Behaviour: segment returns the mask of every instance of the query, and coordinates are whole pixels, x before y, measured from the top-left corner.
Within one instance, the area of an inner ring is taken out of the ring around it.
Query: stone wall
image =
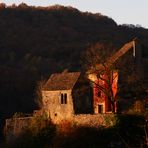
[[[116,115],[112,114],[81,114],[79,115],[75,115],[73,119],[73,123],[79,126],[95,127],[99,127],[104,126],[106,127],[113,126],[116,124]]]
[[[31,124],[34,119],[34,117],[22,117],[20,118],[14,118],[6,119],[5,129],[5,133],[6,139],[8,141],[14,140],[13,139],[20,134],[30,125],[31,125]]]
[[[90,127],[96,127],[94,128],[103,127],[110,127],[115,125],[117,120],[117,118],[115,114],[78,114],[80,115],[75,115],[69,119],[65,120],[60,120],[55,124],[59,125],[62,124],[66,122],[70,123],[72,125],[79,127],[79,126]]]
[[[73,123],[77,125],[90,126],[110,126],[114,125],[115,119],[115,115],[111,114],[83,114],[75,115],[74,113],[73,102],[71,92],[71,90],[62,90],[60,91],[42,91],[43,99],[43,107],[44,109],[47,113],[49,117],[54,124],[60,124],[63,122],[67,121]],[[61,94],[62,93],[67,93],[67,104],[61,104],[60,100]]]
[[[70,120],[74,114],[73,102],[71,92],[71,90],[60,90],[58,91],[42,91],[43,101],[43,108],[48,115],[51,119],[53,123],[57,123],[61,121],[62,120]],[[62,105],[61,100],[61,94],[67,94],[67,103],[65,104],[63,103]]]
[[[86,127],[96,127],[94,128],[103,127],[110,127],[115,125],[116,123],[116,115],[112,114],[81,114],[77,115],[72,115],[71,118],[65,118],[67,119],[59,118],[57,119],[59,120],[51,119],[53,123],[54,123],[58,125],[62,125],[66,122],[67,123],[71,123],[69,124],[77,127],[81,126]],[[29,127],[35,123],[34,120],[35,122],[36,117],[32,116],[31,117],[27,117],[15,118],[6,119],[5,132],[5,134],[7,142],[8,142],[12,141]],[[38,128],[40,128],[39,126]],[[56,123],[55,122],[56,120]]]

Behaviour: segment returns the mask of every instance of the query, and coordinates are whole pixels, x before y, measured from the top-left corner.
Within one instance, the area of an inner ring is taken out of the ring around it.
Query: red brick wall
[[[108,85],[107,87],[107,83],[104,83],[106,82],[100,79],[99,79],[97,80],[96,80],[94,84],[93,92],[94,96],[93,94],[94,106],[94,111],[95,109],[99,104],[103,104],[104,106],[103,105],[104,109],[104,113],[108,112],[111,105],[110,101],[108,100],[106,94],[102,91],[101,90],[97,85],[97,84],[102,87],[106,89],[107,89]],[[112,86],[113,94],[115,97],[117,93],[118,79],[118,74],[116,71],[112,73],[114,74],[112,75],[113,79]],[[106,75],[105,76],[104,74],[103,79],[106,79]],[[99,97],[98,95],[100,90],[101,94]],[[115,103],[115,107],[116,109],[114,110],[117,110],[117,107]]]

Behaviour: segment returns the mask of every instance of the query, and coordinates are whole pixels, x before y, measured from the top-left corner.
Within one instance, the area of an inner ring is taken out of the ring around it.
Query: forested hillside
[[[34,101],[35,95],[35,88],[38,80],[47,78],[51,73],[64,71],[62,70],[66,68],[72,71],[77,71],[81,70],[81,54],[92,44],[99,42],[110,42],[117,48],[121,46],[126,42],[136,37],[138,37],[143,44],[148,43],[148,29],[131,25],[119,25],[112,19],[99,13],[95,14],[87,12],[81,12],[74,8],[70,7],[58,6],[59,5],[48,7],[32,7],[22,3],[18,6],[13,5],[8,7],[3,4],[0,5],[0,76],[0,119],[9,117],[16,112],[32,112],[33,108],[38,108]],[[148,57],[148,51],[144,49],[144,55]]]

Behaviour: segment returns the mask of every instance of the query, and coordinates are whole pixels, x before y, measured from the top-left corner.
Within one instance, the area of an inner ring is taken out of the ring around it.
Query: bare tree
[[[114,65],[107,63],[106,65],[107,57],[109,57],[112,49],[114,49],[112,44],[108,43],[104,44],[105,43],[98,43],[87,49],[88,50],[84,53],[83,57],[85,68],[87,71],[87,73],[88,75],[95,74],[98,80],[99,81],[94,81],[90,79],[91,83],[96,86],[99,90],[100,91],[104,93],[109,103],[110,105],[111,103],[111,107],[110,107],[112,112],[116,112],[115,105],[116,105],[117,97],[117,96],[113,89],[113,86],[115,82],[118,78],[118,73],[115,68]]]
[[[136,43],[134,39],[133,41],[127,43],[122,46],[119,50],[114,50],[113,52],[113,49],[115,49],[112,44],[108,43],[98,43],[92,46],[87,50],[83,56],[83,58],[88,75],[93,74],[95,74],[98,80],[103,82],[106,85],[102,85],[102,83],[99,83],[95,81],[92,81],[96,87],[98,87],[99,90],[104,93],[106,97],[111,104],[111,108],[112,112],[115,112],[115,106],[117,102],[117,96],[118,92],[114,93],[114,89],[113,86],[116,82],[117,84],[118,77],[118,73],[117,69],[121,70],[123,72],[127,73],[126,76],[126,81],[128,81],[130,83],[136,80],[137,74],[132,72],[129,73],[132,73],[128,75],[128,66],[122,65],[125,63],[118,62],[120,58],[127,53],[131,48],[133,53],[134,54],[129,54],[133,57],[133,61],[131,62],[132,64],[130,68],[133,72],[134,66],[135,46]],[[132,59],[131,56],[129,59]],[[126,59],[125,62],[127,59],[127,58],[124,59]],[[132,66],[133,68],[133,69],[131,68]]]
[[[35,93],[35,101],[40,109],[41,108],[42,108],[43,103],[42,100],[42,90],[45,83],[45,81],[43,80],[39,80],[41,81],[38,81],[36,86]]]
[[[102,67],[102,68],[96,70],[98,80],[103,82],[104,85],[101,85],[103,84],[99,82],[94,84],[98,87],[98,89],[104,93],[109,103],[107,104],[111,104],[111,107],[110,108],[113,113],[117,112],[116,111],[116,108],[115,108],[117,100],[117,93],[115,89],[114,91],[114,84],[116,84],[118,79],[118,72],[112,67],[111,66],[109,67],[103,64]]]

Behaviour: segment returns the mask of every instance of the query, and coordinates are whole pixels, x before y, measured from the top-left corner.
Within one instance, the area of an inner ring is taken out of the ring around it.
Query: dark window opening
[[[64,104],[64,97],[62,93],[61,96],[61,104]]]
[[[67,104],[67,94],[65,92],[64,97],[64,103]]]
[[[101,91],[98,91],[98,97],[101,97]]]
[[[61,94],[61,104],[67,104],[67,94],[65,93],[63,94]]]
[[[103,105],[98,105],[98,113],[103,113]]]
[[[57,116],[57,113],[55,113],[55,116]]]

